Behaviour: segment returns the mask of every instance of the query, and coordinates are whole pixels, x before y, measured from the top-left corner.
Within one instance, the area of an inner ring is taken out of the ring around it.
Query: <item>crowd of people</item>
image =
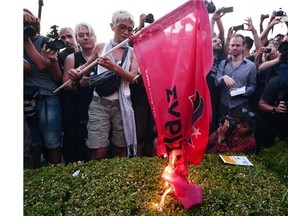
[[[41,167],[43,159],[51,164],[82,162],[114,157],[155,156],[155,140],[157,136],[157,132],[138,64],[131,42],[122,43],[132,34],[142,29],[145,25],[147,15],[141,14],[139,21],[139,25],[135,28],[134,18],[128,11],[122,10],[115,11],[112,16],[110,26],[114,36],[106,43],[98,43],[96,33],[89,23],[81,22],[75,28],[67,27],[60,27],[57,38],[51,38],[40,34],[40,20],[27,9],[23,10],[24,27],[24,54],[23,58],[24,72],[24,168],[36,169]],[[211,16],[212,41],[214,58],[213,66],[205,79],[210,90],[212,109],[212,120],[210,126],[210,135],[207,147],[207,153],[214,153],[225,152],[239,154],[250,154],[259,152],[264,148],[274,145],[275,140],[288,140],[288,34],[284,35],[278,34],[273,38],[267,38],[273,26],[281,23],[281,17],[273,11],[268,25],[263,27],[263,19],[261,15],[260,33],[254,26],[251,18],[245,19],[246,31],[250,31],[253,38],[240,34],[233,27],[229,28],[225,39],[223,23],[221,19],[225,14],[225,7],[217,9]],[[96,91],[91,80],[95,74],[101,74],[108,70],[114,71],[121,79],[119,89],[108,96]],[[63,47],[58,48],[59,37],[64,43]],[[59,88],[65,82],[65,86],[55,93],[55,89]],[[218,32],[214,33],[215,23],[218,28]],[[255,49],[251,50],[254,43]],[[94,62],[93,66],[89,67]]]
[[[225,14],[225,7],[216,9],[211,18],[212,40],[214,59],[213,66],[206,78],[211,94],[212,114],[213,118],[210,127],[210,135],[207,148],[207,153],[218,153],[222,152],[238,154],[245,154],[258,153],[264,148],[271,147],[278,140],[288,140],[288,105],[287,101],[288,89],[288,34],[277,34],[272,38],[267,37],[275,25],[282,23],[282,17],[287,15],[283,12],[273,11],[267,26],[263,28],[264,15],[261,15],[259,32],[254,26],[251,18],[245,19],[245,31],[250,32],[253,39],[249,36],[244,36],[237,31],[233,26],[229,28],[225,40],[223,24],[221,19]],[[218,34],[214,33],[215,24],[217,24],[218,30]],[[288,21],[285,22],[286,28],[288,27]],[[254,43],[255,49],[252,49]]]

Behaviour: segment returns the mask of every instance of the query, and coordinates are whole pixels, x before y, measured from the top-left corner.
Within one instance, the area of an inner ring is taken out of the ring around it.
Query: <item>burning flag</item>
[[[206,75],[211,68],[213,59],[211,39],[210,24],[207,10],[203,0],[191,0],[184,4],[145,28],[138,34],[131,38],[140,67],[152,112],[155,120],[158,134],[157,145],[157,156],[167,156],[169,159],[169,163],[161,177],[172,186],[168,190],[174,193],[186,209],[202,203],[202,186],[189,184],[186,178],[188,174],[188,162],[197,165],[201,163],[205,152],[209,134],[209,127],[211,116],[210,94],[206,81]]]

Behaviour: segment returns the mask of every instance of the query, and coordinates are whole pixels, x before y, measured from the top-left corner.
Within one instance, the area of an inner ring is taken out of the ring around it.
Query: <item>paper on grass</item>
[[[243,94],[246,92],[246,86],[244,86],[240,88],[235,88],[231,89],[230,93],[231,97]]]
[[[250,166],[254,166],[248,159],[246,156],[233,156],[223,155],[219,155],[225,164],[226,163],[235,165]]]

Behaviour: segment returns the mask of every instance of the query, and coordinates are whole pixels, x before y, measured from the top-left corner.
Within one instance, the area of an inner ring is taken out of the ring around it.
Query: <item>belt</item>
[[[104,106],[109,108],[115,106],[120,106],[119,99],[111,100],[110,100],[103,98],[95,96],[93,96],[93,100],[99,103]],[[129,95],[127,98],[130,101],[131,100]]]
[[[120,106],[119,99],[111,100],[106,99],[99,97],[93,96],[93,100],[99,103],[104,106],[109,108],[115,106]]]

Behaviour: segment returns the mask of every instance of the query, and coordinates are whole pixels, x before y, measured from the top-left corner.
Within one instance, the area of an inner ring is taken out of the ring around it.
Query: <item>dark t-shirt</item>
[[[273,106],[278,102],[279,98],[278,98],[280,93],[282,89],[280,87],[279,89],[280,76],[278,75],[273,77],[268,81],[268,82],[262,94],[261,98],[268,104],[272,106]]]
[[[68,48],[65,49],[59,53],[58,57],[58,61],[61,69],[63,72],[64,68],[64,63],[67,56],[75,52],[75,50],[73,49],[66,49]]]
[[[220,88],[215,85],[215,80],[217,73],[218,67],[221,61],[222,60],[218,59],[214,58],[212,69],[210,71],[207,75],[206,77],[206,81],[208,85],[210,92],[211,101],[216,103],[220,102],[220,92],[221,92]]]

